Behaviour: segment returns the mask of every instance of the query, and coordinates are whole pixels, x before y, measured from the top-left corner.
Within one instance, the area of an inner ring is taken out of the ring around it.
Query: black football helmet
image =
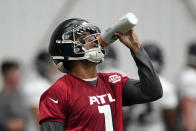
[[[150,58],[152,62],[153,66],[158,73],[160,73],[162,69],[163,63],[164,63],[163,60],[162,50],[158,47],[156,43],[152,42],[147,42],[149,43],[144,43],[143,46]]]
[[[69,71],[69,70],[71,66],[71,61],[76,60],[84,60],[84,59],[88,60],[92,62],[99,63],[103,61],[104,59],[104,49],[98,42],[98,37],[100,34],[100,29],[96,26],[83,19],[77,18],[72,18],[74,19],[69,19],[63,22],[59,25],[57,27],[53,33],[51,39],[50,38],[49,52],[54,62],[57,66],[57,67],[60,71],[65,72]],[[90,42],[88,44],[95,43],[98,44],[93,48],[88,50],[84,48],[84,44],[87,44],[84,40],[89,38],[90,37],[94,37],[94,39]],[[82,35],[85,31],[90,33],[90,35],[83,37],[82,36]]]
[[[43,50],[39,52],[35,59],[35,60],[34,64],[37,71],[39,75],[40,75],[45,78],[50,79],[49,77],[50,77],[48,72],[49,72],[51,66],[53,66],[53,65],[50,55],[47,50]]]
[[[192,43],[191,41],[188,47],[188,63],[193,66],[196,66],[196,41],[192,41]]]

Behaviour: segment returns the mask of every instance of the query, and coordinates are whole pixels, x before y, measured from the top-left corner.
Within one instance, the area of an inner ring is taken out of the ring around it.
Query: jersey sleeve
[[[114,86],[118,86],[119,88],[119,85],[122,89],[124,87],[126,82],[128,82],[126,81],[131,79],[127,76],[125,76],[119,73],[115,73],[111,72],[113,73],[105,73],[104,76],[106,76],[108,80],[105,81],[108,81],[110,85]]]
[[[39,108],[40,112],[40,118],[39,123],[41,124],[43,122],[48,121],[52,121],[59,122],[65,124],[67,114],[64,112],[67,112],[68,108],[67,103],[67,93],[62,90],[59,86],[54,86],[49,89],[41,96]],[[62,94],[63,92],[63,96]]]
[[[128,80],[129,80],[131,79],[127,76],[122,76],[122,89],[124,87],[127,81]]]

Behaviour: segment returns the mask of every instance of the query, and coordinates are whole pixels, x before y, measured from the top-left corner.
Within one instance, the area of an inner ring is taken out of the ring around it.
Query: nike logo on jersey
[[[49,97],[47,98],[49,99],[56,104],[58,104],[58,100],[59,99],[55,100]]]
[[[110,76],[109,77],[109,82],[114,83],[121,81],[121,77],[118,75],[112,75]]]

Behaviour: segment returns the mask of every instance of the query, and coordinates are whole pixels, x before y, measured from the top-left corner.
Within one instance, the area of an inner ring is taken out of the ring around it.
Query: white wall
[[[135,30],[138,34],[141,41],[150,40],[154,40],[159,43],[164,50],[166,59],[166,66],[164,74],[168,79],[173,80],[176,74],[180,69],[182,67],[185,60],[185,50],[186,44],[189,40],[196,39],[196,23],[185,6],[183,0],[0,0],[0,36],[1,40],[0,47],[0,62],[7,57],[13,57],[18,59],[27,65],[30,65],[34,56],[40,49],[48,46],[49,37],[57,24],[58,23],[63,20],[72,17],[81,17],[86,19],[93,23],[97,24],[103,30],[108,27],[124,14],[128,12],[133,12],[137,15],[139,22]],[[122,59],[120,60],[122,70],[135,76],[137,72],[133,61],[129,61],[131,57],[128,49],[127,49],[119,43],[115,43],[118,48],[119,46],[119,53]],[[190,0],[195,3],[191,5],[196,6],[196,1]]]

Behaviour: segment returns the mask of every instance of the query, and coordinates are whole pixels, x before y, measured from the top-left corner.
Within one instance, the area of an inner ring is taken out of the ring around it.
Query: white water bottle
[[[99,36],[98,39],[99,43],[103,46],[107,46],[112,43],[118,39],[114,34],[115,32],[119,32],[124,33],[128,31],[134,27],[138,22],[137,17],[132,13],[127,13],[126,15],[119,19],[119,21],[115,24],[107,29],[104,33]]]

